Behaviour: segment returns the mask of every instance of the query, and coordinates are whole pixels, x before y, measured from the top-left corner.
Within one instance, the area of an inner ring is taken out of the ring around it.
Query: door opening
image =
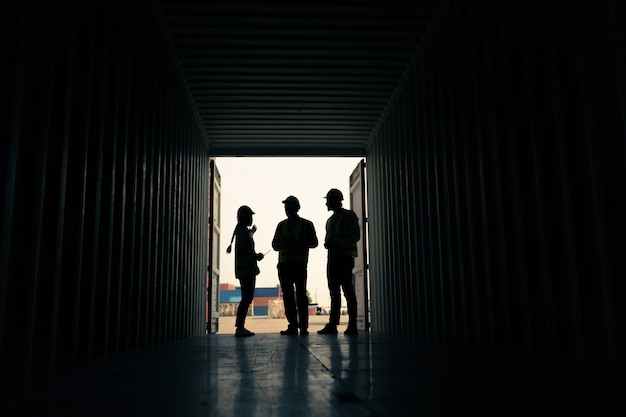
[[[360,314],[359,327],[363,330],[369,327],[368,300],[366,241],[365,163],[363,158],[347,157],[301,157],[297,158],[279,157],[248,157],[244,158],[216,157],[214,163],[219,181],[219,195],[212,207],[219,212],[219,230],[214,232],[210,253],[213,258],[212,277],[213,286],[208,297],[214,302],[216,319],[209,332],[224,334],[234,333],[234,315],[240,299],[239,282],[234,275],[234,255],[226,253],[236,222],[236,211],[242,205],[249,205],[254,212],[253,221],[257,228],[254,237],[256,252],[267,253],[259,265],[260,273],[257,277],[255,296],[245,326],[258,333],[273,333],[287,327],[287,321],[281,315],[281,293],[277,271],[278,253],[272,250],[271,244],[277,224],[286,218],[283,201],[289,195],[296,196],[300,202],[299,216],[313,222],[320,246],[309,251],[307,290],[310,302],[310,331],[315,331],[328,321],[330,302],[326,278],[326,250],[323,246],[326,220],[332,213],[327,211],[324,197],[330,188],[338,188],[344,193],[344,207],[354,209],[359,218],[362,229],[362,238],[359,244],[359,256],[355,263],[355,276],[360,308],[365,308]],[[362,180],[358,185],[353,177],[357,169]],[[346,300],[342,298],[342,313],[346,310]],[[341,324],[347,324],[347,316],[341,317]],[[363,187],[357,192],[356,186]]]

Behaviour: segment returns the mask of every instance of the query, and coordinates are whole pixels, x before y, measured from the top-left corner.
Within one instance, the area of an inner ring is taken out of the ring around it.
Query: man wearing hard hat
[[[356,214],[351,210],[342,208],[343,195],[339,189],[330,189],[325,197],[328,211],[333,211],[332,216],[327,220],[324,244],[328,251],[327,276],[331,302],[331,308],[329,321],[324,328],[318,331],[319,334],[336,334],[340,319],[341,295],[342,288],[346,299],[349,319],[347,328],[343,334],[350,335],[358,335],[356,326],[357,302],[352,276],[352,271],[357,253],[357,243],[360,239],[360,230]]]
[[[293,196],[288,196],[283,202],[287,219],[280,222],[277,227],[272,243],[273,250],[279,251],[278,270],[279,279],[282,290],[285,313],[288,323],[288,329],[279,332],[283,335],[297,335],[299,330],[300,335],[308,335],[308,298],[306,292],[308,255],[310,248],[318,247],[318,239],[312,222],[300,217],[298,213],[300,206],[299,200]]]

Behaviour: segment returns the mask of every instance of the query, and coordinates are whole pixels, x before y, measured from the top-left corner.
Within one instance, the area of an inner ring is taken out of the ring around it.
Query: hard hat
[[[282,201],[282,203],[287,204],[291,204],[295,205],[299,210],[300,208],[300,204],[298,199],[294,196],[291,195],[286,198],[286,199]]]
[[[237,212],[237,218],[243,217],[241,216],[243,215],[250,215],[255,214],[249,206],[245,205],[244,205],[240,207],[239,208]]]
[[[330,189],[324,198],[331,199],[339,200],[343,200],[343,195],[341,191],[337,189],[333,188],[334,189]]]

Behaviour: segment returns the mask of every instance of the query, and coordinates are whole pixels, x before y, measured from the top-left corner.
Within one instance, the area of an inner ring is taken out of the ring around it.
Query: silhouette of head
[[[237,218],[240,224],[241,223],[242,223],[246,225],[251,225],[252,223],[252,215],[255,214],[249,206],[245,205],[243,205],[238,209],[237,214]]]
[[[343,195],[341,191],[334,188],[329,190],[325,197],[327,201],[326,200],[326,205],[329,210],[334,210],[340,208],[342,205]]]
[[[298,199],[294,196],[291,195],[281,202],[285,204],[285,212],[289,218],[295,216],[300,208],[300,204]]]
[[[298,199],[294,196],[291,195],[281,202],[285,204],[286,205],[292,205],[296,206],[297,209],[300,209],[300,204]]]

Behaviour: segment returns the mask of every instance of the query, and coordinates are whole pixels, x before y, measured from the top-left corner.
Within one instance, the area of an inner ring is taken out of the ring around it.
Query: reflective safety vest
[[[328,243],[341,243],[345,241],[350,234],[348,223],[348,217],[351,213],[347,210],[343,209],[337,212],[335,216],[331,216],[326,223],[326,232],[328,240]],[[347,256],[358,257],[356,242],[349,247],[334,249],[329,249],[329,256]]]
[[[237,278],[257,276],[260,272],[257,263],[257,258],[254,252],[254,242],[250,233],[246,231],[245,236],[250,242],[253,254],[240,255],[235,252],[235,275]],[[243,237],[240,233],[237,238],[241,238]]]
[[[288,220],[283,221],[280,231],[281,237],[286,238],[290,238],[294,241],[301,243],[302,246],[306,246],[305,235],[307,231],[306,224],[302,219],[298,219],[290,232],[289,227]],[[299,248],[293,248],[281,249],[279,252],[279,263],[288,262],[292,262],[307,263],[309,251],[308,247],[301,247]]]

